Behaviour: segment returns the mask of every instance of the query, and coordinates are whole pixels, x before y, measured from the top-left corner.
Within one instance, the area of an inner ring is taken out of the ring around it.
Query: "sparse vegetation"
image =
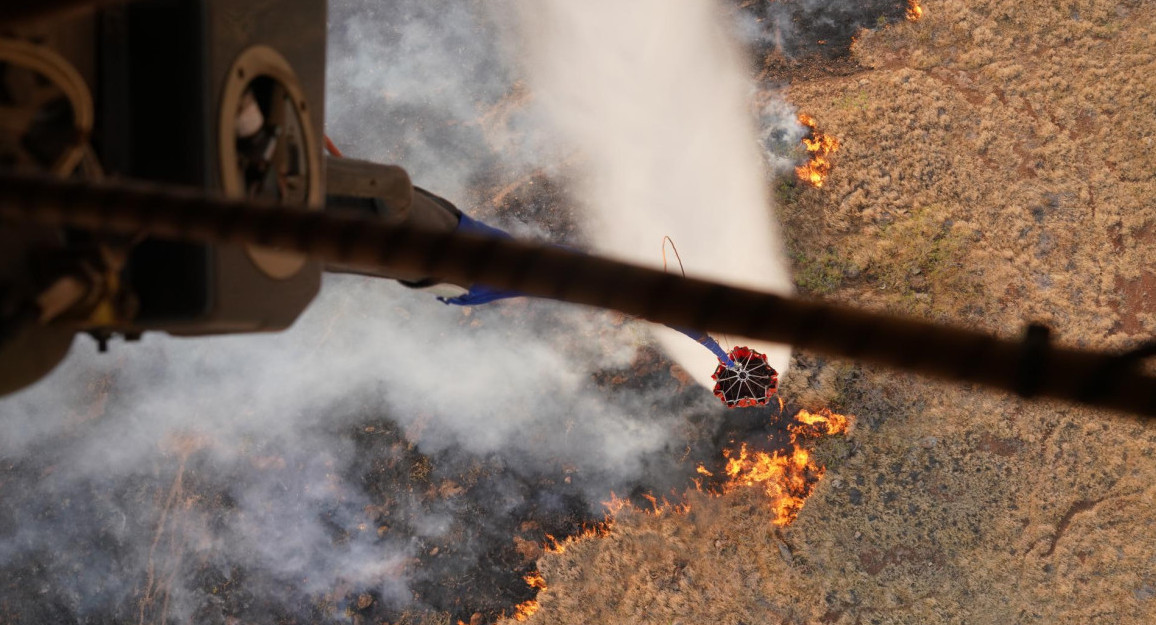
[[[793,81],[789,98],[842,141],[831,176],[821,190],[776,183],[775,194],[801,291],[850,305],[938,319],[1010,334],[1037,320],[1049,323],[1063,342],[1111,350],[1131,346],[1156,334],[1156,118],[1151,109],[1156,88],[1156,5],[1099,0],[1083,3],[944,0],[929,4],[920,22],[898,22],[860,37],[854,51],[860,74]],[[1014,398],[851,363],[832,363],[801,353],[783,388],[801,401],[827,402],[859,417],[850,437],[824,440],[815,451],[829,470],[796,523],[776,533],[746,495],[692,503],[691,514],[625,522],[607,539],[541,563],[551,590],[543,595],[537,623],[635,622],[954,623],[1151,623],[1156,616],[1155,542],[1141,538],[1156,518],[1150,495],[1156,468],[1156,429],[1136,421]]]
[[[801,252],[792,252],[792,258],[794,269],[794,279],[796,284],[803,293],[818,295],[825,295],[836,291],[842,283],[846,274],[852,271],[852,267],[832,250],[826,250],[816,254],[808,254]]]
[[[850,91],[839,97],[835,102],[835,106],[840,109],[847,110],[857,110],[862,111],[867,109],[869,100],[868,96],[864,91],[858,90]]]
[[[966,283],[968,275],[961,270],[966,252],[968,236],[966,227],[957,228],[941,205],[917,209],[913,214],[880,228],[875,248],[871,252],[868,272],[881,289],[893,290],[902,297],[933,291],[944,294],[959,293],[968,297],[975,295],[975,289]]]

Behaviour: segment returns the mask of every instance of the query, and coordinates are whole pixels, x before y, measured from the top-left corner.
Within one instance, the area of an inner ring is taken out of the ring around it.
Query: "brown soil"
[[[1156,334],[1156,7],[1143,2],[948,1],[928,3],[922,21],[896,24],[858,39],[852,61],[864,70],[844,76],[795,77],[788,97],[843,142],[830,179],[821,190],[781,185],[779,207],[802,290],[813,296],[1012,335],[1032,320],[1047,323],[1064,344],[1122,350]],[[805,405],[825,405],[859,415],[859,425],[848,437],[823,441],[817,451],[830,468],[794,525],[776,531],[755,494],[738,493],[717,499],[695,494],[688,515],[625,515],[610,535],[538,560],[548,586],[532,623],[1156,623],[1156,429],[1135,419],[1042,403],[801,354],[782,391]]]

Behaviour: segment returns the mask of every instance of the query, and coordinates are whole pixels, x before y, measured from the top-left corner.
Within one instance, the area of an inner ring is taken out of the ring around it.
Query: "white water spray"
[[[670,236],[677,246],[688,275],[786,294],[792,291],[790,273],[770,205],[764,162],[758,148],[749,103],[752,86],[724,8],[713,0],[586,0],[528,0],[520,4],[520,25],[525,41],[527,70],[535,96],[586,160],[583,196],[592,221],[592,238],[602,253],[647,266],[661,266],[663,236]],[[706,350],[672,329],[654,328],[662,347],[699,382],[710,387],[715,360]],[[789,348],[742,338],[718,336],[725,349],[740,343],[766,353],[772,365],[782,373],[789,360]],[[679,271],[671,257],[668,270]]]

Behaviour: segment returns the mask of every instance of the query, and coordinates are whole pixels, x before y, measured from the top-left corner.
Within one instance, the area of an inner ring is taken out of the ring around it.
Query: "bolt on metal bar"
[[[48,225],[212,243],[255,244],[299,252],[322,261],[372,269],[414,272],[462,284],[480,284],[568,302],[612,309],[660,323],[790,344],[796,347],[939,378],[976,383],[1030,397],[1044,397],[1156,417],[1156,377],[1144,372],[1138,357],[1066,348],[1049,343],[1047,329],[1034,325],[1020,342],[974,331],[728,286],[539,244],[403,228],[356,217],[304,211],[253,202],[214,198],[202,192],[136,184],[103,185],[0,173],[0,219],[29,220]]]

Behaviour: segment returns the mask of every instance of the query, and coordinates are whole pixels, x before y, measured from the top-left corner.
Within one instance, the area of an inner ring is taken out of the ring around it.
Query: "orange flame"
[[[516,621],[523,622],[527,620],[540,609],[540,603],[536,600],[532,599],[521,603],[514,607],[515,611],[512,616]]]
[[[611,518],[618,514],[621,510],[629,505],[629,501],[618,497],[614,491],[610,491],[610,500],[600,502],[606,510],[606,520],[609,522]]]
[[[822,409],[816,414],[802,409],[794,418],[800,423],[788,426],[789,431],[796,435],[800,435],[812,438],[827,435],[832,435],[845,432],[850,424],[850,418],[844,415],[836,414],[827,409]]]
[[[832,167],[829,156],[839,149],[839,142],[835,137],[818,130],[816,120],[808,115],[799,114],[799,122],[810,129],[809,136],[803,138],[802,142],[810,157],[809,162],[796,168],[796,174],[800,180],[816,188],[821,188]]]
[[[918,20],[923,16],[924,10],[918,0],[908,0],[908,7],[906,13],[906,19],[913,22]]]
[[[728,449],[723,452],[726,461],[725,472],[728,480],[722,487],[722,493],[732,492],[739,487],[760,486],[768,497],[773,514],[772,523],[779,526],[787,526],[796,519],[806,500],[825,472],[825,467],[813,460],[809,451],[800,445],[799,438],[813,438],[845,432],[850,426],[851,418],[824,409],[816,413],[802,410],[795,417],[795,422],[787,427],[790,434],[789,450],[769,452],[753,451],[744,442],[738,450]],[[709,471],[700,466],[699,473],[706,475]]]
[[[550,534],[545,534],[546,543],[543,548],[547,553],[560,554],[565,553],[569,546],[588,539],[601,537],[607,535],[613,526],[612,519],[608,514],[606,521],[583,526],[578,534],[569,536],[561,540]]]
[[[823,408],[817,412],[800,410],[787,427],[790,436],[788,451],[763,452],[751,450],[744,442],[738,450],[724,449],[726,482],[716,494],[732,492],[738,488],[756,486],[762,488],[769,498],[773,515],[772,524],[785,527],[796,519],[806,500],[825,472],[825,468],[812,459],[810,451],[801,445],[801,439],[814,438],[846,432],[852,423],[853,417],[837,414]],[[623,511],[658,516],[672,510],[677,513],[689,512],[690,504],[671,504],[665,497],[659,498],[649,492],[641,495],[649,504],[649,508],[638,508],[628,499],[620,498],[612,491],[608,500],[601,502],[606,509],[605,520],[582,527],[579,533],[560,540],[550,534],[545,534],[544,548],[548,553],[561,554],[574,544],[588,539],[606,536],[613,528],[616,516]],[[510,618],[523,623],[539,611],[541,606],[537,599],[530,599],[515,606]],[[524,577],[525,582],[540,593],[548,589],[546,581],[537,570]],[[700,465],[696,469],[698,474],[714,478],[714,473]]]
[[[730,480],[724,489],[728,492],[739,486],[761,486],[770,499],[774,517],[771,522],[779,526],[785,526],[793,522],[802,508],[814,482],[822,476],[823,468],[812,463],[808,452],[800,447],[788,456],[777,452],[768,453],[759,451],[751,452],[744,442],[737,453],[728,450],[726,472]]]
[[[566,549],[566,545],[569,540],[560,541],[551,534],[545,534],[546,543],[544,546],[544,551],[551,553],[560,554],[564,553]]]
[[[812,459],[810,451],[801,446],[800,439],[813,438],[845,432],[851,425],[852,417],[833,413],[828,409],[815,412],[800,410],[787,427],[790,436],[788,452],[772,452],[752,451],[744,442],[738,450],[724,449],[726,482],[717,494],[729,493],[740,487],[759,486],[768,496],[773,515],[772,524],[785,527],[796,519],[808,497],[825,472],[825,468]],[[670,510],[680,513],[690,512],[689,504],[672,505],[665,497],[660,499],[649,492],[641,495],[649,504],[649,509],[636,507],[629,499],[620,498],[612,491],[608,500],[601,502],[606,509],[605,521],[583,526],[579,533],[560,540],[550,534],[545,534],[544,551],[555,554],[565,553],[570,546],[584,540],[606,536],[613,528],[615,517],[623,511],[659,516]],[[541,605],[536,597],[515,605],[510,618],[524,623],[540,610]],[[528,586],[537,590],[536,596],[548,588],[542,573],[535,570],[523,577]],[[698,474],[714,478],[714,473],[700,465],[696,469]],[[467,625],[459,620],[457,625]]]
[[[540,603],[535,599],[530,599],[519,604],[514,607],[514,612],[511,617],[517,621],[522,622],[527,620],[540,609]],[[537,571],[533,571],[524,577],[525,582],[532,588],[536,589],[539,593],[547,589],[547,585],[542,575]]]
[[[538,571],[534,571],[524,577],[525,582],[532,588],[536,588],[540,591],[546,590],[547,586],[543,577]]]

